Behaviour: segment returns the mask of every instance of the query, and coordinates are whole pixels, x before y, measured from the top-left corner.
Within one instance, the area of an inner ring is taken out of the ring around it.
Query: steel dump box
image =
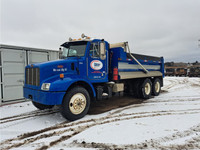
[[[133,55],[139,62],[148,72],[147,74],[142,67],[131,57],[129,53],[125,52],[123,48],[121,47],[116,47],[118,48],[114,48],[110,49],[110,57],[111,61],[110,62],[111,70],[115,69],[116,67],[118,70],[118,79],[125,79],[138,78],[151,77],[160,76],[164,77],[164,61],[163,57],[157,57],[144,55],[136,54],[132,53],[132,57]],[[113,71],[110,73],[113,74]]]

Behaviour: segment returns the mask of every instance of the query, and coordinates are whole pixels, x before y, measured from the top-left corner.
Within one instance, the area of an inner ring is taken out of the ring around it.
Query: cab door
[[[100,48],[101,42],[92,42],[90,45],[90,46],[87,59],[87,67],[88,67],[87,71],[87,75],[90,80],[94,82],[107,82],[108,80],[108,66],[107,62],[108,58],[107,50],[105,48],[105,55],[102,59],[100,52]]]

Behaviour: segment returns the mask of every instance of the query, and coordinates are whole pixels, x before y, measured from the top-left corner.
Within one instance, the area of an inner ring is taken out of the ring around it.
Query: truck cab
[[[61,45],[61,50],[62,54],[60,58],[65,59],[66,63],[71,58],[75,59],[76,60],[76,64],[72,64],[72,67],[78,75],[80,75],[87,80],[88,80],[92,83],[99,82],[108,82],[108,44],[106,41],[98,40],[83,41],[85,40],[81,41],[77,41],[67,42]]]
[[[77,115],[77,113],[83,113],[81,107],[85,107],[89,108],[90,103],[90,99],[95,99],[96,95],[95,88],[93,84],[98,83],[103,83],[108,82],[108,42],[101,40],[96,39],[92,40],[88,39],[84,39],[80,40],[75,40],[63,43],[60,48],[60,59],[55,61],[43,62],[45,63],[29,64],[25,69],[25,77],[24,94],[24,98],[31,99],[33,103],[37,108],[42,109],[52,108],[55,105],[62,105],[64,101],[65,97],[68,97],[68,93],[71,93],[75,90],[80,90],[84,93],[76,95],[70,104],[71,109],[76,116],[70,117],[69,113],[66,118],[70,120],[75,120],[81,117],[83,115]],[[65,108],[63,108],[62,111],[64,115],[64,112]],[[87,109],[85,112],[89,111]]]
[[[117,44],[112,45],[103,39],[95,39],[91,40],[88,36],[82,35],[82,38],[77,40],[70,38],[68,42],[63,43],[60,48],[60,58],[59,60],[33,64],[29,64],[25,69],[24,97],[28,99],[32,100],[34,106],[40,109],[47,109],[51,108],[55,105],[60,105],[61,114],[68,120],[76,120],[86,115],[89,109],[91,100],[101,100],[103,96],[103,93],[107,93],[108,98],[112,96],[113,93],[120,92],[131,92],[133,91],[138,95],[145,99],[150,98],[151,94],[158,95],[160,92],[160,87],[163,85],[162,80],[164,72],[164,65],[163,58],[159,57],[153,57],[141,55],[135,55],[127,52],[126,49],[127,43]]]

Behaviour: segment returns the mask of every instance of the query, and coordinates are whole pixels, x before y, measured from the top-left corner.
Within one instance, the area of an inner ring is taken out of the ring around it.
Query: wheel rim
[[[146,83],[145,86],[145,91],[146,95],[149,95],[151,90],[151,86],[150,83]]]
[[[160,84],[161,83],[157,82],[155,84],[155,92],[158,93],[159,93],[160,89]]]
[[[78,93],[74,95],[73,95],[71,99],[70,98],[69,106],[70,110],[72,113],[77,115],[81,113],[85,110],[86,104],[86,98],[82,93]]]

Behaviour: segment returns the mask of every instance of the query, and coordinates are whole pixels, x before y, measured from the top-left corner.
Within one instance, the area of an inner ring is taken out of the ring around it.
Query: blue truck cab
[[[111,97],[113,93],[120,92],[135,93],[135,95],[144,99],[150,98],[152,94],[157,95],[160,93],[160,89],[163,84],[164,70],[164,62],[163,57],[154,57],[128,53],[126,50],[126,44],[114,44],[112,45],[102,39],[89,39],[89,37],[83,36],[80,40],[74,40],[70,39],[70,41],[63,43],[60,50],[61,54],[59,60],[52,61],[34,64],[29,64],[25,69],[24,98],[32,100],[34,106],[41,110],[51,108],[55,105],[61,105],[61,114],[67,119],[72,121],[81,118],[86,115],[89,109],[91,100],[101,100],[103,93],[107,93],[108,97]]]

